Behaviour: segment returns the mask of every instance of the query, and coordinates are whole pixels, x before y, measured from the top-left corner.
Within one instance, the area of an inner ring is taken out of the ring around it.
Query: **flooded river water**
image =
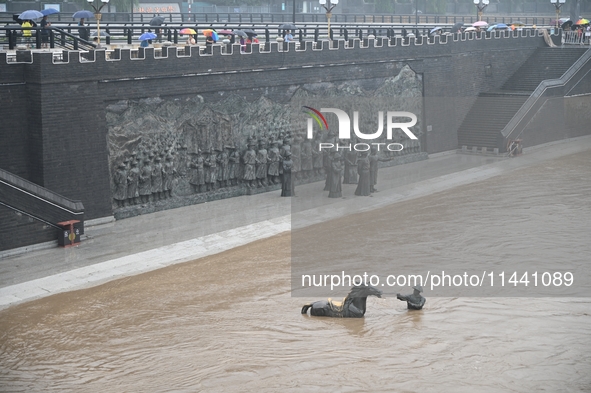
[[[291,297],[290,264],[291,235],[287,233],[206,258],[117,281],[89,289],[61,294],[16,306],[0,312],[0,392],[433,392],[591,392],[591,299],[587,297],[433,297],[426,291],[427,303],[422,311],[409,312],[395,297],[369,298],[365,319],[330,319],[300,315],[302,304],[315,299]],[[590,152],[584,152],[518,171],[414,201],[422,209],[412,217],[412,232],[421,234],[420,241],[425,250],[445,249],[451,233],[466,233],[466,223],[477,223],[474,238],[465,240],[461,247],[476,258],[485,258],[487,254],[474,251],[495,248],[506,227],[506,219],[492,203],[464,203],[462,209],[453,208],[454,202],[495,195],[522,207],[525,213],[517,218],[520,240],[504,246],[503,253],[527,249],[527,255],[551,262],[555,256],[590,262],[589,225],[585,231],[584,220],[591,222]],[[549,232],[570,242],[540,243],[539,206],[554,206],[555,213],[546,222]],[[437,224],[428,208],[434,204],[452,209],[454,220],[446,220],[444,228]],[[403,203],[378,209],[371,214],[404,216],[409,207]],[[348,217],[309,229],[321,234],[324,225],[328,228],[346,224]],[[414,256],[416,249],[402,247],[397,250],[401,258]],[[368,220],[367,226],[375,226],[375,220]]]

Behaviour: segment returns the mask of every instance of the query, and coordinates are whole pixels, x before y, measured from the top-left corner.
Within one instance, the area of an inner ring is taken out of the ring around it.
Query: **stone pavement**
[[[379,208],[391,204],[443,191],[462,185],[480,181],[543,161],[591,149],[591,135],[527,149],[522,156],[512,158],[493,156],[458,154],[454,151],[432,155],[425,161],[379,169],[378,192],[369,197],[354,197],[355,185],[343,185],[343,199],[329,199],[323,190],[324,182],[318,182],[296,187],[297,198],[280,198],[280,191],[227,199],[139,216],[85,228],[86,235],[79,246],[65,249],[56,247],[36,250],[17,255],[0,254],[0,309],[60,292],[90,287],[113,280],[204,257],[280,233],[291,230],[292,222],[304,227],[355,212]]]

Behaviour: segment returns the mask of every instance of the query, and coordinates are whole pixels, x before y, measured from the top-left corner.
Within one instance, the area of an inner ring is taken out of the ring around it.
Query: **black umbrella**
[[[255,37],[259,34],[255,33],[252,29],[244,29],[243,32],[249,37]]]
[[[241,30],[235,30],[233,31],[235,35],[242,37],[248,37],[247,33],[245,31]]]
[[[464,24],[463,22],[457,22],[452,26],[451,31],[452,33],[456,33],[460,31],[463,28]]]
[[[572,27],[573,23],[571,20],[568,20],[563,23],[562,22],[561,28],[564,29],[568,28],[570,29]]]
[[[165,21],[165,17],[160,16],[156,16],[150,20],[149,25],[152,26],[160,26]]]
[[[298,28],[293,24],[287,23],[279,26],[279,29],[286,30],[294,30],[294,31]]]

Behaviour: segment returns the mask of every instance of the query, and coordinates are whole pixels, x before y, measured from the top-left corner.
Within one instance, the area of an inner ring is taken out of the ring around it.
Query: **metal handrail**
[[[573,64],[560,78],[542,81],[513,117],[501,131],[501,134],[506,141],[521,125],[530,120],[533,115],[530,113],[541,98],[542,99],[546,94],[547,90],[566,86],[571,80],[591,59],[591,47],[578,59]],[[519,133],[514,139],[520,138],[519,137],[525,128],[524,126]]]
[[[45,224],[53,227],[57,229],[62,229],[57,225],[43,219],[32,214],[26,212],[15,207],[0,201],[0,205],[4,206],[10,209],[19,214],[22,214],[41,222]]]

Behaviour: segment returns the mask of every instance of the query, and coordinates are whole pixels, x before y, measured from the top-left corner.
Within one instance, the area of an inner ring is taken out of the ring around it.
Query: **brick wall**
[[[424,124],[432,127],[426,138],[426,150],[431,153],[457,148],[457,129],[478,93],[500,87],[537,47],[545,45],[541,37],[530,36],[518,38],[495,38],[438,43],[417,45],[411,40],[407,46],[398,38],[390,46],[386,40],[369,41],[368,47],[361,47],[359,40],[353,40],[353,47],[344,49],[344,41],[339,41],[337,48],[313,49],[310,41],[305,48],[296,51],[293,43],[286,48],[272,42],[267,53],[259,53],[259,45],[252,45],[252,53],[241,54],[237,45],[231,54],[220,54],[221,48],[216,46],[213,55],[200,54],[190,47],[186,57],[177,57],[176,48],[168,48],[164,58],[154,58],[154,48],[139,51],[140,59],[132,59],[129,49],[114,52],[115,59],[105,60],[105,51],[87,54],[91,61],[81,61],[77,52],[64,52],[64,62],[54,63],[49,52],[33,52],[31,63],[7,64],[0,55],[2,105],[0,111],[3,121],[1,167],[70,198],[84,202],[87,219],[112,215],[106,140],[105,108],[108,104],[121,100],[155,97],[170,97],[236,91],[258,95],[265,90],[278,92],[295,84],[383,77],[390,76],[393,63],[409,64],[424,79],[425,113]]]

